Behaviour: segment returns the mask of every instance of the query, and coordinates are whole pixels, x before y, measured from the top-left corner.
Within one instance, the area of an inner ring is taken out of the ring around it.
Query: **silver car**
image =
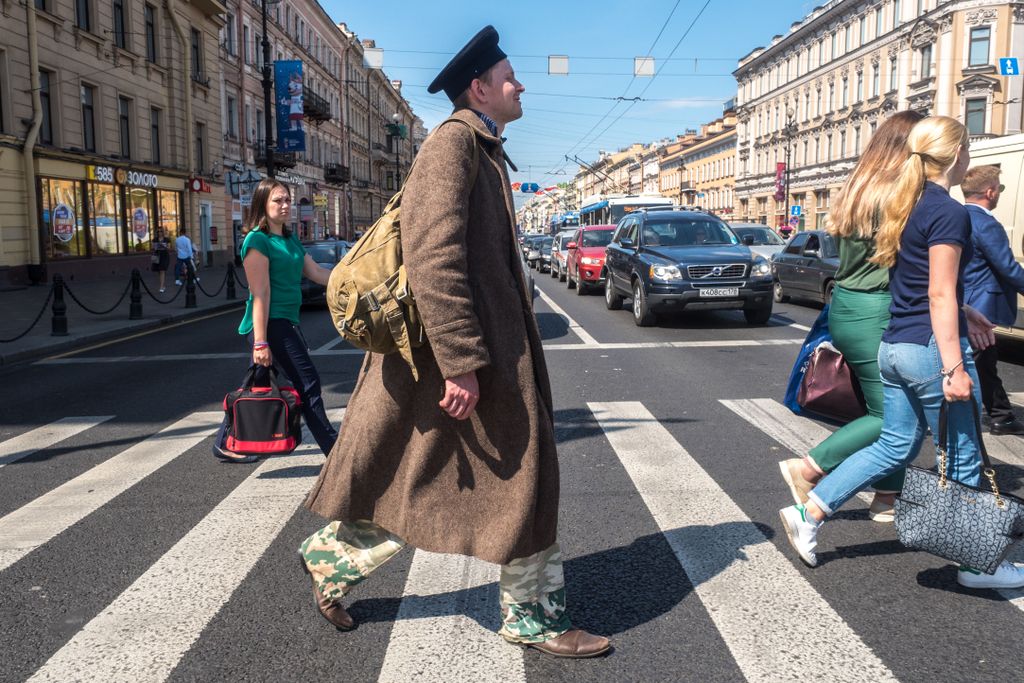
[[[773,230],[768,226],[758,223],[732,223],[730,227],[743,244],[747,245],[751,252],[761,256],[770,261],[773,255],[782,251],[786,242]]]
[[[561,231],[555,235],[552,247],[550,266],[550,272],[552,277],[556,277],[563,282],[566,280],[566,263],[568,252],[567,245],[576,232],[577,228],[575,228]]]

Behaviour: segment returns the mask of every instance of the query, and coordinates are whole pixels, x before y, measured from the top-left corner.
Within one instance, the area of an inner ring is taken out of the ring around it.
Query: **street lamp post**
[[[275,178],[275,171],[273,153],[274,142],[272,130],[273,121],[272,112],[272,103],[271,56],[270,43],[268,37],[268,5],[280,0],[261,0],[261,7],[262,46],[263,56],[262,82],[264,98],[264,147],[265,163],[267,175],[271,178]]]
[[[396,192],[401,186],[400,165],[400,148],[401,142],[400,127],[399,123],[400,119],[400,114],[395,112],[392,116],[394,134],[393,138],[395,142],[395,188]]]
[[[792,139],[797,127],[793,120],[796,111],[791,107],[787,107],[786,112],[786,123],[783,131],[785,138],[785,163],[784,186],[784,221],[788,222],[789,218],[789,214],[791,147]]]

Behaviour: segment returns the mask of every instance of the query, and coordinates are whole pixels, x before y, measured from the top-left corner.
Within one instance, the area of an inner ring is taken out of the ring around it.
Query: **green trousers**
[[[852,454],[874,443],[881,434],[883,422],[883,390],[877,356],[883,333],[889,323],[891,296],[888,292],[856,292],[837,286],[834,290],[829,313],[829,328],[835,345],[843,354],[848,365],[857,378],[866,401],[868,414],[842,427],[810,451],[809,456],[822,471],[829,473]],[[880,492],[897,492],[902,490],[905,473],[902,469],[875,483],[873,488]]]
[[[525,643],[542,642],[556,637],[573,628],[565,610],[565,590],[560,549],[556,543],[550,547],[529,557],[516,559],[501,567],[499,585],[502,626],[498,634],[510,642]],[[299,551],[322,596],[331,599],[340,599],[350,590],[403,549],[405,541],[367,519],[352,522],[334,521],[310,536],[302,544]]]

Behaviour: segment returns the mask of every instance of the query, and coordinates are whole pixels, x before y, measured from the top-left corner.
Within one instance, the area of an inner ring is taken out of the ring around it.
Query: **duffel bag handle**
[[[262,366],[255,364],[252,364],[245,377],[242,384],[242,389],[251,389],[254,385],[256,374]],[[269,385],[273,393],[280,393],[280,390],[277,379],[277,366],[273,364],[265,369],[268,373]]]
[[[998,508],[1005,508],[1005,503],[1000,494],[993,467],[982,436],[982,432],[979,407],[973,393],[969,399],[971,406],[975,425],[977,442],[983,464],[982,472],[988,480]],[[949,433],[949,422],[948,418],[949,402],[944,398],[940,407],[939,416],[939,486],[944,489],[947,484]]]

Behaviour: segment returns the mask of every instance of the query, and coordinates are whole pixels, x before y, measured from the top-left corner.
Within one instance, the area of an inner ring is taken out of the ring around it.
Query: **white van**
[[[999,166],[1001,170],[1000,181],[1006,188],[1002,194],[998,205],[993,213],[1006,230],[1015,258],[1024,264],[1024,134],[1016,134],[972,142],[970,146],[971,166],[990,165]],[[1024,339],[1024,298],[1018,295],[1018,305],[1017,322],[1013,328],[997,328],[997,333]],[[962,202],[963,196],[958,186],[951,190],[951,196]]]

